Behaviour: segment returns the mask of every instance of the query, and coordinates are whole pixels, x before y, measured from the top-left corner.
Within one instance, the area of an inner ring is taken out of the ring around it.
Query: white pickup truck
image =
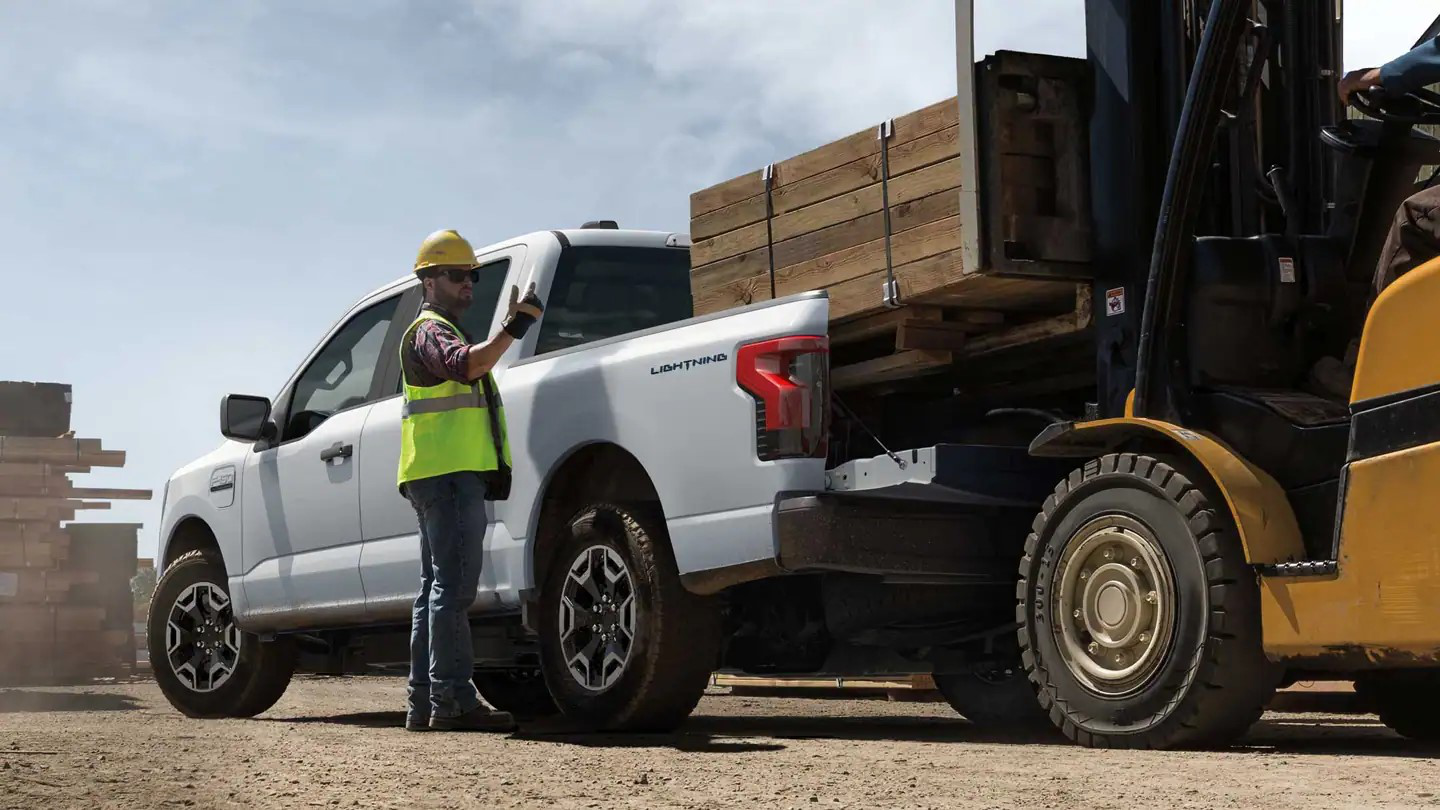
[[[943,474],[968,465],[943,448],[827,469],[828,298],[815,292],[692,319],[687,236],[619,229],[603,222],[598,227],[535,233],[478,250],[483,269],[463,325],[474,336],[494,334],[503,313],[502,291],[534,282],[547,307],[540,323],[497,364],[515,467],[509,499],[495,503],[472,618],[480,693],[496,707],[529,714],[559,711],[595,729],[665,729],[686,718],[715,670],[842,674],[933,672],[961,711],[976,720],[1003,703],[993,685],[1003,681],[1021,706],[1034,703],[1022,679],[1008,679],[1015,563],[1038,494],[983,490],[1016,486],[1002,475],[946,487]],[[159,556],[162,572],[148,617],[153,672],[170,703],[190,717],[251,716],[275,704],[295,671],[361,672],[408,663],[408,622],[420,579],[416,515],[396,489],[401,404],[397,343],[421,304],[418,284],[408,276],[366,296],[345,313],[272,400],[231,394],[221,404],[222,446],[178,470],[165,485]],[[954,503],[905,499],[916,482]],[[1004,469],[991,446],[977,468]]]

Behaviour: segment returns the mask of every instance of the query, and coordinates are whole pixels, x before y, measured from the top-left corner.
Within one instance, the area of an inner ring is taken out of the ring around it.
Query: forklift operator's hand
[[[1344,105],[1350,105],[1353,94],[1381,86],[1381,68],[1368,68],[1349,72],[1338,84],[1338,92],[1340,100]]]

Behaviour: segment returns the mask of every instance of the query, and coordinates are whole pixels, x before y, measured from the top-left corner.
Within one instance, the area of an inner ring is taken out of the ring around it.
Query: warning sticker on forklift
[[[1125,291],[1123,287],[1111,288],[1106,291],[1106,304],[1107,316],[1114,316],[1123,314],[1126,310]]]
[[[1174,431],[1175,435],[1184,440],[1189,441],[1198,441],[1202,438],[1200,435],[1188,430],[1182,429],[1178,429]]]
[[[1296,279],[1295,266],[1294,259],[1289,257],[1280,257],[1278,261],[1279,262],[1280,280],[1283,283],[1295,283]]]

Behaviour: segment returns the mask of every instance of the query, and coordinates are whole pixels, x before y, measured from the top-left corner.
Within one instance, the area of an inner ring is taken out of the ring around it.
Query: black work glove
[[[524,297],[520,297],[518,287],[512,285],[507,316],[502,323],[502,329],[516,340],[522,339],[532,325],[537,321],[544,310],[543,304],[536,292],[533,281],[529,286]]]

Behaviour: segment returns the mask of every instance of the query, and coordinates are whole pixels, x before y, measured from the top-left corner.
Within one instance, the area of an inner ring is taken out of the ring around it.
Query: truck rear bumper
[[[878,575],[919,581],[992,583],[1013,581],[1033,511],[1027,508],[949,504],[834,492],[820,493],[786,493],[777,499],[774,515],[774,558],[683,574],[684,587],[695,593],[708,594],[745,582],[790,574],[840,572]]]

